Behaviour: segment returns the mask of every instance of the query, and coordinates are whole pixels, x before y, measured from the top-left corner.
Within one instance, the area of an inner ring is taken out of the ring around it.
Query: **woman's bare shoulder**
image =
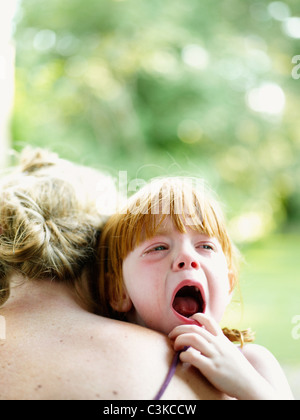
[[[116,399],[128,400],[135,399],[151,400],[158,392],[168,373],[174,354],[171,344],[166,336],[146,328],[89,314],[68,313],[64,316],[60,312],[59,316],[45,317],[41,323],[32,323],[32,329],[29,322],[24,323],[22,318],[13,325],[10,321],[6,340],[0,347],[1,358],[0,399],[99,399],[103,400]],[[164,397],[170,399],[223,399],[221,395],[208,384],[196,370],[179,364]]]
[[[171,341],[164,335],[155,331],[143,327],[128,323],[101,318],[101,327],[105,332],[101,336],[102,340],[108,333],[112,338],[109,344],[109,348],[110,356],[117,359],[115,366],[120,365],[120,371],[126,372],[123,377],[128,381],[133,380],[131,384],[127,382],[127,388],[131,386],[136,389],[137,395],[143,390],[146,381],[148,388],[148,398],[152,399],[163,383],[168,373],[173,359],[175,355]],[[210,384],[198,370],[187,364],[179,363],[177,367],[174,375],[163,397],[170,400],[217,400],[228,399],[228,397],[217,390]]]
[[[86,325],[82,332],[86,335],[92,334],[98,344],[101,344],[106,341],[116,348],[125,350],[130,347],[132,351],[141,347],[145,350],[148,346],[151,351],[160,351],[164,348],[167,352],[171,352],[171,346],[169,341],[166,336],[153,330],[129,323],[102,317],[95,315],[88,314],[89,319],[86,324],[83,319],[83,325]]]
[[[165,337],[148,330],[111,320],[89,315],[68,314],[60,319],[56,318],[44,324],[26,328],[20,323],[10,323],[7,338],[0,346],[1,361],[0,400],[7,399],[110,399],[150,399],[154,397],[167,372],[172,353]]]

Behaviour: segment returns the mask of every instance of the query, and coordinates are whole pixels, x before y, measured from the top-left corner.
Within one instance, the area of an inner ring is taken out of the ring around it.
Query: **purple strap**
[[[160,400],[162,396],[167,388],[171,380],[174,375],[178,364],[180,360],[179,358],[182,351],[186,351],[188,348],[189,347],[185,347],[184,349],[176,353],[173,358],[172,363],[170,367],[169,371],[165,380],[156,396],[155,395],[154,400]]]

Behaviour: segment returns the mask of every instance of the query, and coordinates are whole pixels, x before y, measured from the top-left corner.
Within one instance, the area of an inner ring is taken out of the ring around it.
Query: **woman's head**
[[[101,301],[100,310],[105,315],[116,315],[113,309],[117,308],[118,304],[109,305],[109,302],[122,302],[126,293],[123,274],[124,262],[130,253],[143,242],[155,236],[169,220],[179,233],[198,233],[217,240],[226,259],[226,263],[230,274],[230,291],[232,291],[237,281],[238,271],[238,254],[228,234],[220,207],[208,191],[203,181],[191,178],[166,178],[152,181],[129,199],[125,208],[110,218],[104,229],[101,240],[100,251],[101,260],[100,269],[100,297]]]
[[[100,173],[92,169],[73,164],[65,160],[59,159],[57,155],[43,150],[25,149],[22,153],[19,166],[0,180],[0,304],[5,302],[9,295],[9,279],[11,274],[17,273],[30,280],[35,279],[49,279],[71,284],[76,288],[85,268],[95,258],[95,249],[98,233],[106,219],[97,209],[97,197],[98,184],[105,181],[105,177]]]

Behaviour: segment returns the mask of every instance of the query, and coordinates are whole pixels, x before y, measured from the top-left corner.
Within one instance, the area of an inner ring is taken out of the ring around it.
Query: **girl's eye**
[[[213,250],[214,248],[210,245],[206,244],[202,246],[204,247],[202,248],[209,250]]]
[[[159,245],[155,246],[149,249],[144,252],[144,255],[147,254],[163,251],[167,250],[167,247],[164,245]]]
[[[213,251],[216,249],[212,246],[214,245],[206,244],[199,244],[197,247],[201,249],[203,249],[209,251]]]
[[[161,251],[166,249],[166,247],[162,245],[160,245],[152,249],[155,251]]]

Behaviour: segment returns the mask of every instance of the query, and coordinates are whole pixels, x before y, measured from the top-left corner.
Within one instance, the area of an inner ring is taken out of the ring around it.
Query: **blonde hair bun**
[[[9,293],[8,274],[15,271],[30,279],[50,278],[64,282],[69,282],[79,278],[82,274],[83,268],[95,258],[95,250],[98,233],[107,219],[96,210],[96,197],[97,185],[105,179],[102,174],[95,170],[74,164],[59,158],[56,154],[39,149],[26,149],[21,154],[19,167],[3,179],[0,186],[0,304],[7,299]]]

